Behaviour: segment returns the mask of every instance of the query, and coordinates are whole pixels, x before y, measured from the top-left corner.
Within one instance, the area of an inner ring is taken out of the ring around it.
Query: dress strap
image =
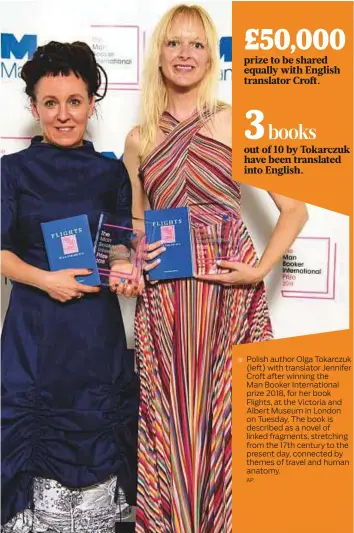
[[[159,124],[159,128],[167,135],[174,131],[178,126],[178,129],[182,129],[184,133],[191,130],[197,130],[201,128],[209,119],[223,107],[222,105],[218,105],[215,111],[206,110],[202,117],[196,110],[191,117],[181,122],[167,111],[164,111],[160,118]]]
[[[205,123],[213,116],[214,112],[212,111],[206,111],[202,117],[196,112],[188,119],[180,122],[168,112],[164,111],[159,120],[159,128],[165,135],[164,139],[146,158],[140,168],[142,173],[146,168],[156,157],[160,157],[165,151],[171,149],[171,146],[177,147],[186,146],[186,147],[190,144],[191,140]],[[218,106],[216,112],[219,110],[220,106]]]
[[[166,111],[164,111],[160,118],[159,123],[159,127],[163,133],[167,135],[172,132],[175,127],[179,124],[179,121],[169,113]]]

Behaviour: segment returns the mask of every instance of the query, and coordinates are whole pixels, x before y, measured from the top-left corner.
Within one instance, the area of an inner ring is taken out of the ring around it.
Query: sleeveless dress
[[[226,287],[192,278],[161,282],[147,286],[137,305],[136,322],[136,353],[140,384],[140,409],[138,447],[138,491],[136,532],[141,533],[230,533],[232,529],[231,499],[231,373],[233,344],[257,342],[273,338],[263,281],[255,286]],[[152,209],[160,209],[189,206],[192,228],[223,226],[225,212],[229,214],[224,239],[227,244],[227,256],[236,256],[239,260],[254,265],[257,260],[253,245],[240,214],[240,184],[232,180],[231,149],[222,143],[199,133],[203,124],[197,114],[180,123],[166,111],[161,118],[159,126],[166,138],[146,159],[141,169],[141,178]]]
[[[127,348],[121,312],[117,298],[108,289],[63,303],[50,298],[46,292],[22,283],[13,283],[10,302],[3,328],[2,343],[2,519],[5,531],[20,533],[45,531],[94,533],[114,531],[116,501],[121,488],[132,504],[135,497],[138,394],[133,355]],[[35,138],[28,149],[2,157],[2,249],[12,251],[26,262],[41,269],[49,270],[40,223],[87,213],[93,239],[96,233],[100,212],[105,210],[119,213],[129,225],[131,214],[131,189],[129,177],[121,161],[109,159],[96,152],[90,142],[76,149],[59,148]]]

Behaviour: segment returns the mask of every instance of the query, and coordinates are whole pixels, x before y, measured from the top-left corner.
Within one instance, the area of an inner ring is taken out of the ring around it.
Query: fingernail
[[[161,261],[161,259],[157,259],[157,263],[160,263]]]
[[[166,251],[166,247],[162,247],[161,250],[162,251]]]
[[[91,274],[93,271],[93,269],[88,269],[88,270]]]

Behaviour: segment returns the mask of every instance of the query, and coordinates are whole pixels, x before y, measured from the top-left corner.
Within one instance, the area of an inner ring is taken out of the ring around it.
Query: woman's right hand
[[[144,258],[145,262],[143,267],[145,272],[148,272],[157,266],[161,261],[161,260],[158,256],[162,254],[166,249],[162,240],[161,240],[146,245],[144,252]],[[157,283],[155,281],[149,283]],[[148,274],[146,279],[149,279]]]
[[[85,294],[96,293],[100,291],[100,287],[96,287],[85,285],[76,281],[75,276],[84,276],[92,274],[92,271],[88,269],[66,269],[63,270],[48,272],[44,275],[43,280],[42,289],[52,298],[63,303],[71,300],[74,298],[80,298]]]

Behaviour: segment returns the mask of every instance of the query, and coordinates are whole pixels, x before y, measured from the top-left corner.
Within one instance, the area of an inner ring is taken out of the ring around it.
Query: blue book
[[[187,207],[181,207],[162,210],[153,210],[145,211],[145,225],[146,239],[147,243],[152,243],[163,239],[166,250],[159,257],[162,262],[148,273],[151,280],[162,280],[193,277],[193,266],[191,244],[189,212]]]
[[[92,274],[85,276],[77,276],[76,280],[82,284],[94,286],[100,285],[100,279],[96,262],[91,234],[89,225],[87,215],[80,215],[78,216],[41,223],[41,227],[50,268],[51,271],[55,271],[73,268],[85,268],[94,270]]]

